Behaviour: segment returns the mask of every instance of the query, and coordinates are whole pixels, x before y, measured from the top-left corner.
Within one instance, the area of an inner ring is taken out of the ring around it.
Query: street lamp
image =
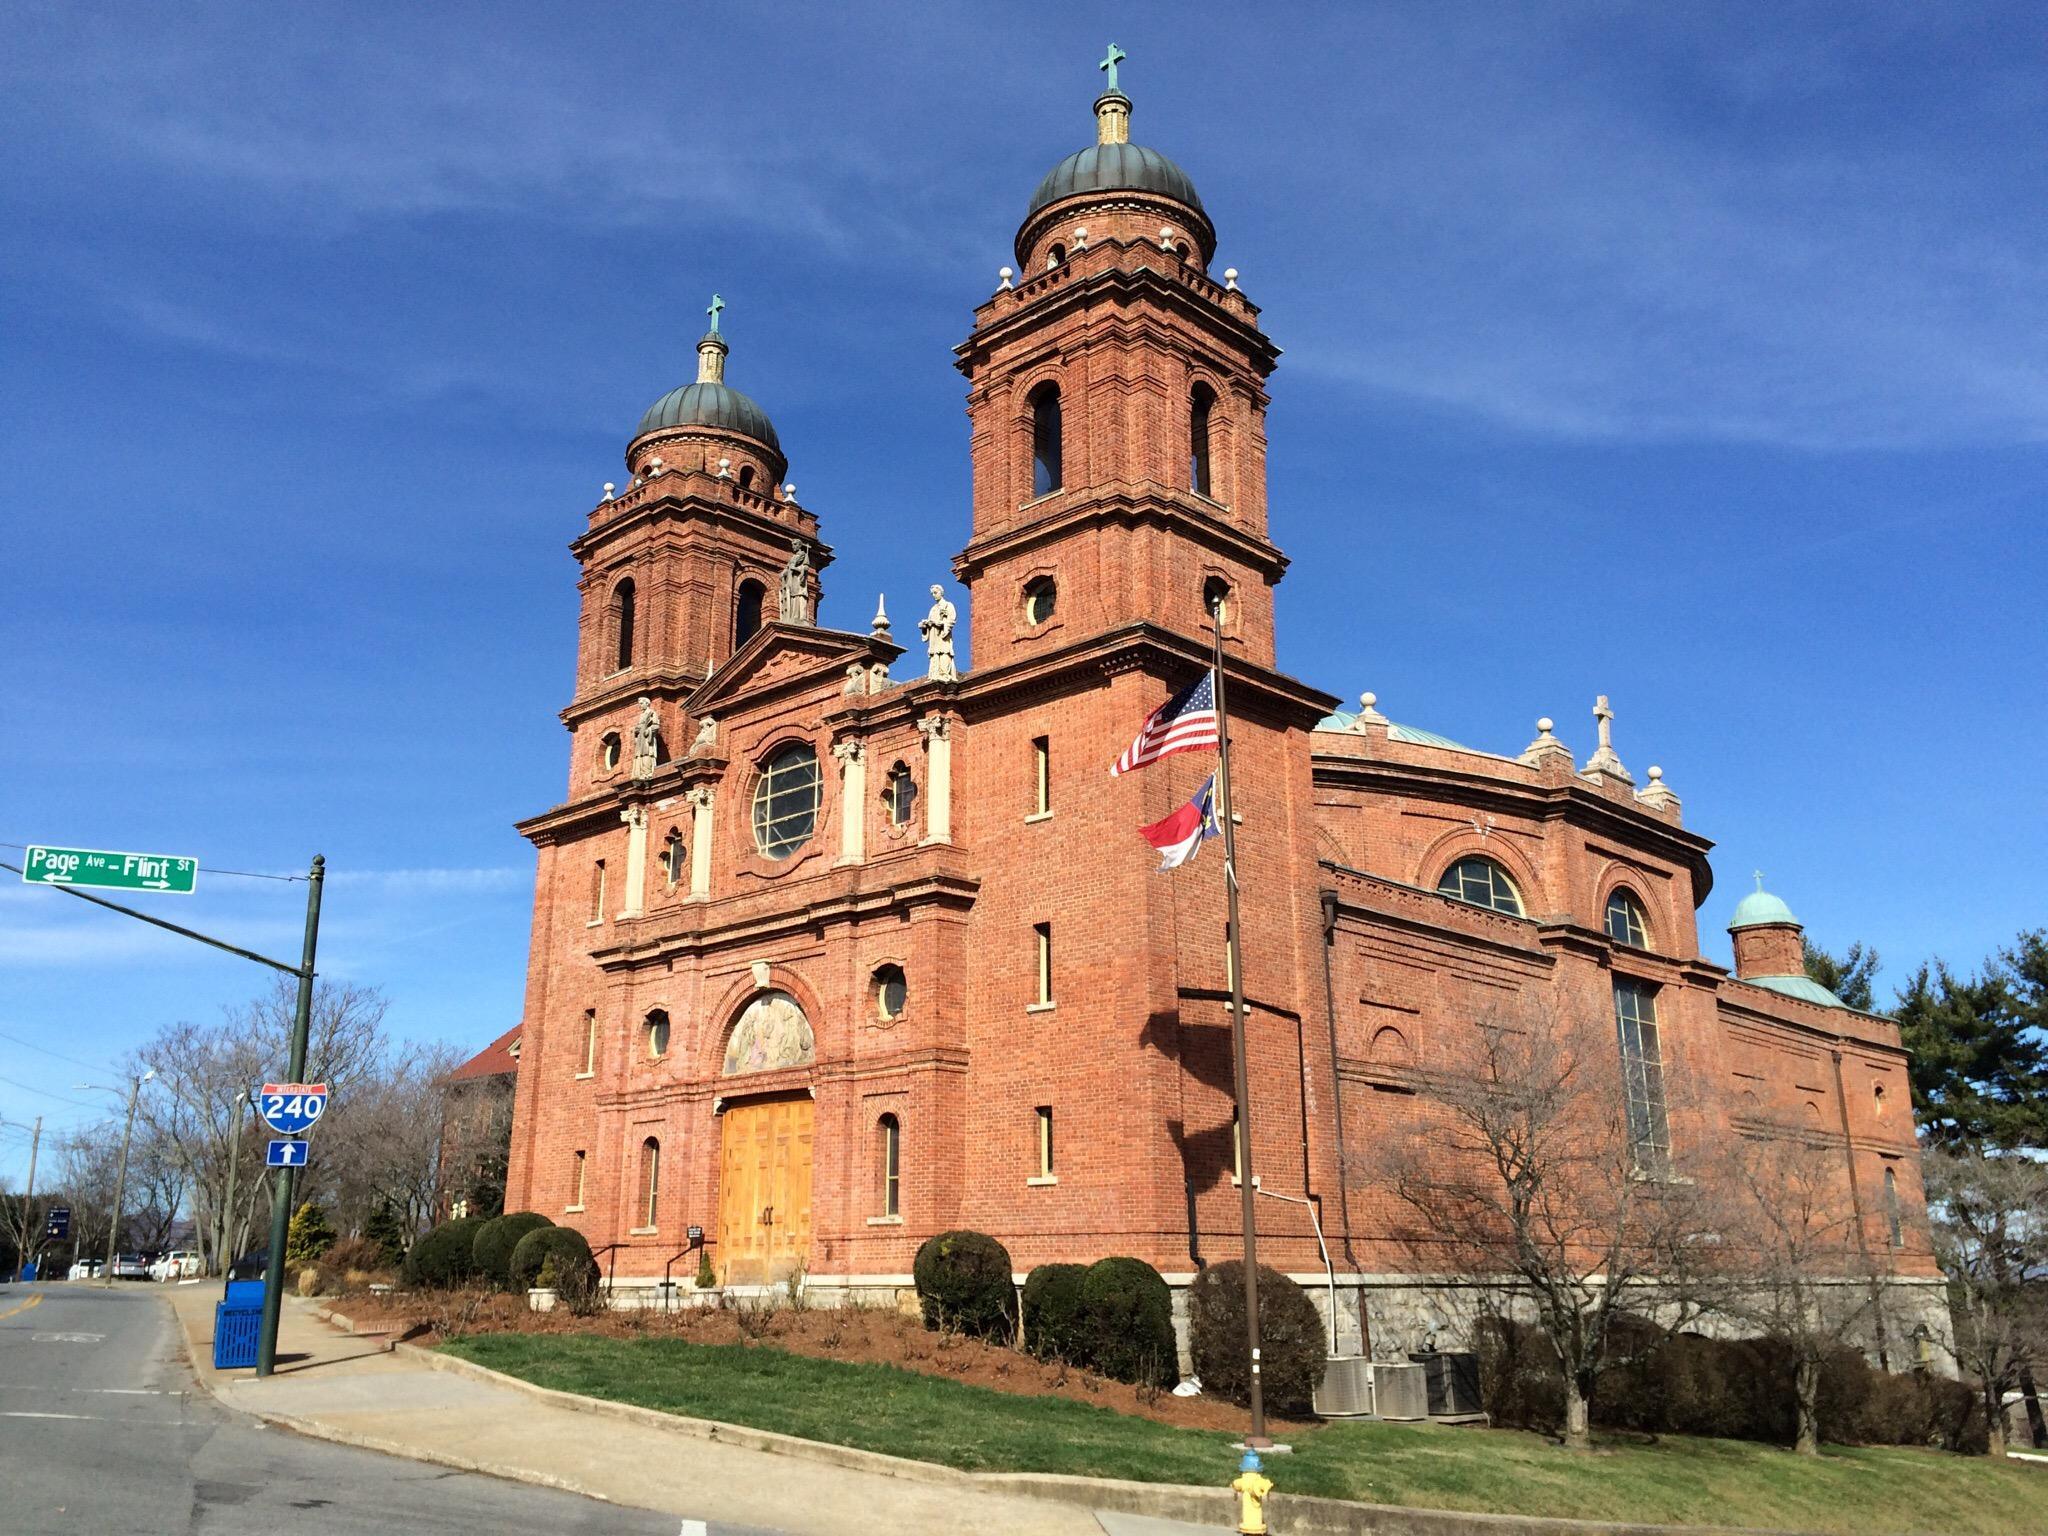
[[[122,1211],[125,1195],[125,1179],[134,1119],[141,1086],[156,1077],[155,1069],[150,1068],[132,1080],[118,1165],[112,1217],[110,1223],[107,1272],[103,1280],[103,1286],[112,1287]],[[76,1090],[115,1092],[121,1091],[104,1085],[78,1084]]]

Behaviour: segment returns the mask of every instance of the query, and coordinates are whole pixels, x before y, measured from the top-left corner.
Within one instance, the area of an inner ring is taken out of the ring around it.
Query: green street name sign
[[[152,854],[30,846],[23,863],[23,882],[129,890],[149,890],[172,894],[191,894],[195,888],[198,866],[196,858]]]

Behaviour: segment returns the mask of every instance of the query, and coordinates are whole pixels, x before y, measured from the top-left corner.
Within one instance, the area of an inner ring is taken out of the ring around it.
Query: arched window
[[[886,964],[877,968],[873,975],[877,1014],[881,1019],[892,1020],[900,1017],[907,1002],[907,980],[902,967],[895,964]]]
[[[598,765],[601,771],[608,772],[615,770],[619,765],[622,754],[622,739],[617,732],[608,732],[601,738],[598,749]]]
[[[1049,270],[1063,264],[1066,258],[1066,247],[1062,244],[1056,242],[1050,247],[1046,265]]]
[[[755,478],[755,470],[750,464],[739,469],[738,484],[742,490],[752,490]]]
[[[661,1150],[658,1138],[649,1136],[641,1143],[641,1162],[640,1177],[643,1198],[641,1228],[653,1229],[657,1224]]]
[[[1203,587],[1203,608],[1205,613],[1211,615],[1218,625],[1227,625],[1230,617],[1228,605],[1231,593],[1230,582],[1219,576],[1211,576],[1205,580]]]
[[[883,1114],[878,1121],[878,1169],[880,1178],[881,1216],[896,1217],[900,1215],[899,1189],[900,1185],[900,1124],[895,1114]]]
[[[1214,391],[1205,383],[1197,383],[1191,393],[1190,406],[1190,484],[1194,492],[1205,497],[1211,496],[1211,416],[1216,397]]]
[[[1902,1216],[1895,1172],[1888,1166],[1884,1171],[1883,1185],[1890,1246],[1895,1249],[1903,1247]]]
[[[911,771],[905,763],[898,761],[889,770],[884,781],[883,798],[890,824],[897,827],[907,826],[912,819],[917,791]]]
[[[613,596],[614,671],[623,671],[633,666],[635,633],[635,585],[630,577],[617,583]]]
[[[1644,909],[1633,893],[1618,886],[1608,897],[1604,917],[1605,932],[1614,941],[1638,948],[1648,948],[1648,924]]]
[[[1654,988],[1632,979],[1618,978],[1613,982],[1613,997],[1624,1076],[1627,1122],[1633,1163],[1640,1172],[1660,1176],[1669,1171],[1670,1139]]]
[[[740,649],[761,627],[766,586],[758,580],[751,578],[742,582],[738,588],[734,632],[734,650]]]
[[[665,1010],[656,1009],[647,1014],[644,1025],[647,1053],[650,1058],[657,1059],[665,1055],[669,1048],[671,1037],[671,1022]]]
[[[1061,400],[1058,385],[1047,381],[1037,387],[1029,397],[1032,417],[1033,495],[1041,496],[1057,490],[1063,485],[1063,444]]]
[[[665,884],[668,890],[674,891],[682,879],[687,855],[687,846],[678,828],[671,827],[664,838],[660,859]]]
[[[764,764],[754,790],[752,812],[754,834],[760,851],[771,859],[784,859],[805,845],[814,830],[820,797],[820,773],[817,753],[808,743],[796,742],[779,749]]]
[[[1518,917],[1525,915],[1521,898],[1512,880],[1501,866],[1490,859],[1475,856],[1460,859],[1444,871],[1436,892],[1458,900]]]
[[[1034,627],[1043,624],[1052,618],[1056,610],[1057,590],[1055,581],[1050,576],[1040,576],[1029,581],[1023,590],[1024,615],[1027,623]]]

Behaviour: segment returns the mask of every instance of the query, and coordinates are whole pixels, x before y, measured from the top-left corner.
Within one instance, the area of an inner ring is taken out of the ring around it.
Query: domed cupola
[[[1048,234],[1070,224],[1095,242],[1120,236],[1150,240],[1162,233],[1162,221],[1196,244],[1203,264],[1214,255],[1215,233],[1190,176],[1166,154],[1128,141],[1132,102],[1118,89],[1116,65],[1128,57],[1113,45],[1100,67],[1108,73],[1108,87],[1095,103],[1098,142],[1063,158],[1037,185],[1014,246],[1021,271],[1026,273],[1064,258],[1075,245],[1071,238],[1047,245],[1052,260],[1037,255]]]
[[[706,446],[704,468],[715,473],[721,456],[731,461],[730,469],[737,474],[748,457],[757,461],[766,489],[780,483],[788,465],[770,417],[754,399],[723,382],[729,347],[718,326],[723,301],[715,294],[710,308],[711,328],[698,342],[697,379],[663,395],[644,412],[627,451],[628,466],[638,475],[656,443],[700,441]],[[673,448],[662,456],[671,464],[679,464]],[[750,468],[745,479],[751,484],[755,477]]]

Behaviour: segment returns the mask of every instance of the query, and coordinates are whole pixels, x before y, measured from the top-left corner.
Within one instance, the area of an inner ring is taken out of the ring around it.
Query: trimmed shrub
[[[474,1277],[474,1241],[476,1232],[483,1223],[480,1218],[464,1217],[453,1219],[430,1231],[416,1242],[407,1259],[405,1274],[409,1283],[420,1286],[437,1287],[453,1286]]]
[[[1028,1274],[1022,1293],[1022,1325],[1026,1349],[1041,1359],[1061,1358],[1075,1364],[1088,1364],[1089,1342],[1084,1324],[1082,1290],[1088,1267],[1071,1263],[1055,1263],[1038,1266]]]
[[[529,1230],[514,1246],[508,1264],[508,1278],[515,1289],[528,1289],[541,1285],[541,1272],[552,1260],[557,1277],[571,1264],[577,1265],[594,1288],[598,1271],[586,1238],[576,1228],[550,1225]]]
[[[1177,1350],[1172,1321],[1171,1291],[1166,1282],[1148,1263],[1131,1257],[1108,1257],[1087,1268],[1080,1288],[1084,1325],[1090,1337],[1090,1363],[1100,1373],[1118,1381],[1153,1385],[1171,1383],[1177,1374]]]
[[[1009,1253],[1000,1242],[976,1231],[956,1230],[935,1235],[921,1246],[914,1260],[913,1275],[927,1328],[949,1327],[980,1337],[1005,1338],[1014,1332],[1016,1299]]]
[[[1263,1400],[1268,1411],[1299,1415],[1311,1411],[1313,1391],[1320,1385],[1327,1358],[1327,1328],[1306,1292],[1286,1276],[1263,1265],[1259,1267]],[[1208,1266],[1197,1275],[1189,1293],[1192,1362],[1204,1388],[1241,1405],[1249,1404],[1249,1363],[1241,1259]]]
[[[512,1252],[520,1240],[531,1231],[554,1225],[550,1219],[537,1212],[523,1211],[486,1219],[478,1229],[473,1243],[473,1258],[477,1274],[489,1283],[503,1287],[510,1285],[510,1263]]]
[[[289,1223],[286,1247],[287,1265],[301,1267],[314,1265],[336,1241],[336,1234],[323,1208],[316,1203],[308,1202],[298,1206]]]

